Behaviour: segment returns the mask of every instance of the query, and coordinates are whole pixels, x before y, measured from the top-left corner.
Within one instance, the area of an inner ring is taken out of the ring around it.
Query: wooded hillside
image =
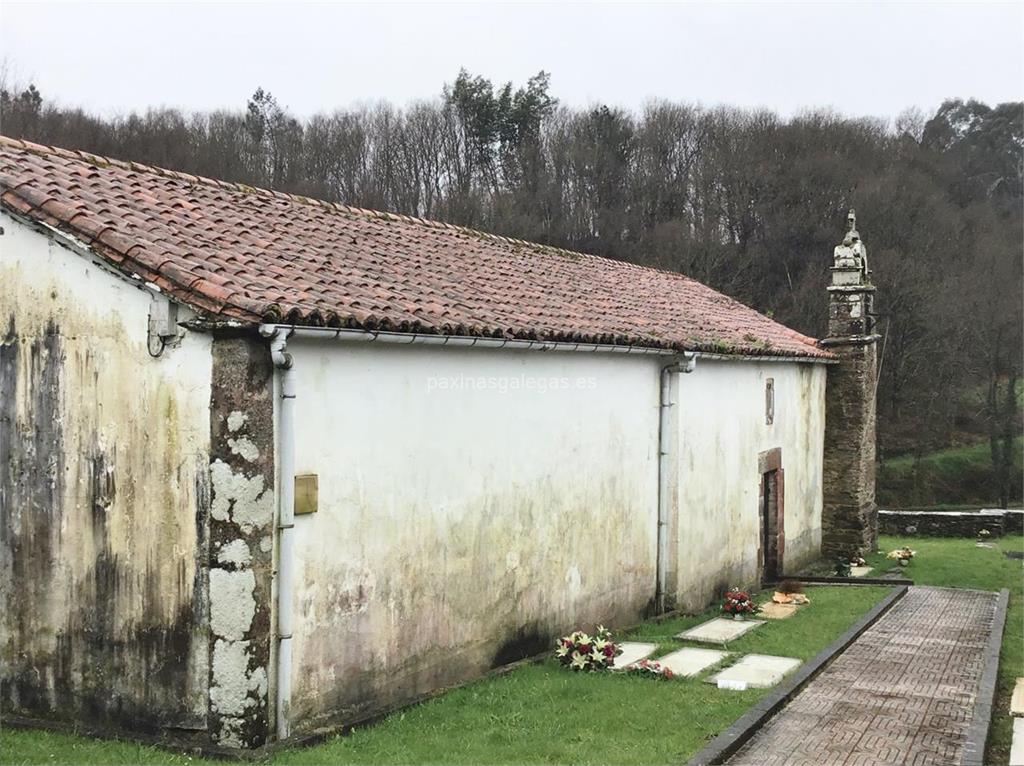
[[[33,87],[2,87],[0,113],[3,134],[223,179],[462,224],[494,232],[684,272],[811,336],[824,331],[831,250],[841,240],[847,209],[854,206],[878,287],[881,370],[879,390],[879,457],[923,453],[951,445],[987,439],[993,460],[991,499],[1006,502],[1021,479],[1013,461],[1013,438],[1020,430],[1018,395],[1022,350],[1022,233],[1024,105],[947,101],[931,117],[908,111],[893,124],[816,111],[785,119],[773,113],[652,101],[639,115],[609,106],[573,110],[558,105],[549,93],[549,77],[543,71],[519,88],[462,72],[435,100],[400,107],[384,103],[297,119],[261,89],[240,109],[198,114],[165,109],[107,119],[51,103]]]

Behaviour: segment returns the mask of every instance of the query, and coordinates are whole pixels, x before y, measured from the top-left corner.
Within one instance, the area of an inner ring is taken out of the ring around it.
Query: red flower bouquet
[[[672,670],[658,662],[648,659],[643,659],[629,666],[626,670],[627,674],[670,680],[674,678],[675,676]]]
[[[722,607],[722,611],[727,614],[734,616],[740,616],[756,612],[757,608],[751,599],[748,592],[733,588],[726,592]]]

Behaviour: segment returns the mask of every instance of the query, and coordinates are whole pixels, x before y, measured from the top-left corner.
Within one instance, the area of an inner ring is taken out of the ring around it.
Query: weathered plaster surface
[[[676,596],[681,609],[699,610],[729,586],[750,586],[758,581],[760,453],[779,447],[785,476],[785,537],[783,571],[794,570],[817,555],[821,542],[823,434],[825,422],[825,365],[700,360],[694,373],[679,377],[677,392],[678,441],[674,446],[678,469],[674,496],[678,529]],[[765,380],[775,378],[775,414],[772,426],[765,423]]]
[[[274,480],[273,372],[266,345],[253,336],[216,337],[213,346],[212,395],[210,406],[211,458],[211,503],[209,579],[210,607],[210,733],[215,742],[227,747],[252,748],[265,744],[268,734],[268,687],[272,634],[272,536],[275,507]]]
[[[576,354],[355,346],[292,341],[297,383],[297,472],[319,474],[319,513],[297,518],[293,722],[300,732],[328,719],[352,719],[448,684],[472,678],[489,668],[550,647],[552,636],[578,625],[620,625],[637,621],[654,596],[655,567],[659,359]]]
[[[207,537],[211,345],[208,337],[191,333],[156,360],[146,351],[147,323],[152,293],[114,275],[4,214],[0,214],[0,437],[0,647],[4,710],[141,730],[206,728],[208,654],[205,567]]]

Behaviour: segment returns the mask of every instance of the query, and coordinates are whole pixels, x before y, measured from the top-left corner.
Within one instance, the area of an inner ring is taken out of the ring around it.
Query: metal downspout
[[[290,713],[292,666],[292,634],[293,630],[292,609],[294,558],[293,551],[295,463],[294,415],[296,389],[292,356],[286,352],[287,342],[291,332],[261,329],[261,333],[271,341],[270,347],[273,364],[279,372],[280,390],[280,402],[278,414],[278,463],[279,467],[278,516],[277,629],[276,705],[276,734],[279,742],[287,739],[290,733]]]
[[[660,385],[658,439],[657,546],[656,589],[656,609],[660,615],[667,611],[666,598],[669,551],[668,529],[669,523],[669,476],[671,468],[668,458],[674,453],[668,449],[670,410],[675,404],[671,401],[672,373],[691,373],[695,368],[697,354],[689,354],[671,364],[662,367],[660,374]]]

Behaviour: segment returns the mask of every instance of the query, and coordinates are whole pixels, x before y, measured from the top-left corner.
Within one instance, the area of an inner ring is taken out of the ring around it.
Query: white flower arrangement
[[[556,644],[555,657],[563,665],[575,671],[594,671],[613,667],[616,656],[623,651],[612,641],[610,632],[603,626],[598,626],[596,634],[592,636],[582,631],[577,631],[558,640]]]

